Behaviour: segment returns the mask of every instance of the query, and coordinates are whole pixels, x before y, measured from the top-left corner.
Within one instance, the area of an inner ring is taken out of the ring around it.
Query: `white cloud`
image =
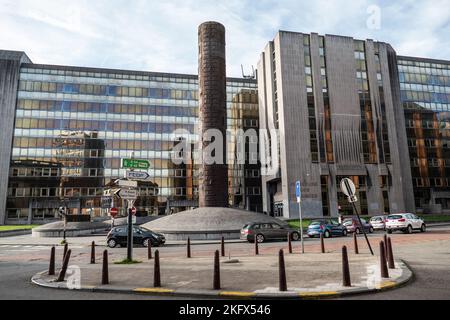
[[[225,24],[227,31],[228,76],[241,76],[241,63],[248,70],[256,64],[260,53],[267,41],[271,40],[279,29],[296,31],[346,35],[358,38],[370,38],[391,43],[399,54],[449,59],[450,10],[448,1],[416,1],[404,0],[393,3],[388,1],[330,1],[267,0],[253,1],[230,0],[226,1],[186,0],[160,1],[138,0],[133,1],[117,0],[78,1],[58,0],[0,0],[0,48],[26,51],[35,63],[61,64],[184,73],[197,73],[197,28],[200,23],[209,20],[215,20]],[[366,25],[368,7],[374,4],[380,6],[382,17],[381,30],[369,30]]]

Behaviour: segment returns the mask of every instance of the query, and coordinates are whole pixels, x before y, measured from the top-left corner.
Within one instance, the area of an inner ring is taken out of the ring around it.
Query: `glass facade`
[[[115,180],[124,176],[125,170],[121,168],[121,160],[133,154],[136,159],[150,159],[151,167],[148,171],[152,181],[139,183],[139,197],[136,205],[139,215],[158,215],[174,213],[197,205],[198,189],[197,164],[174,165],[171,160],[171,150],[176,143],[172,132],[182,129],[188,131],[190,141],[194,144],[197,140],[196,127],[198,120],[198,81],[196,76],[68,67],[49,66],[26,64],[21,67],[8,193],[7,220],[25,220],[31,217],[33,221],[57,218],[57,209],[63,204],[68,207],[71,214],[89,214],[93,217],[106,216],[108,211],[102,203],[105,194]],[[233,130],[238,126],[257,126],[257,118],[245,117],[245,113],[235,111],[236,101],[245,89],[248,96],[242,105],[257,112],[256,86],[256,80],[229,79],[227,86],[228,110],[228,127]],[[234,183],[245,177],[245,170],[237,170],[230,164],[230,206],[242,206],[243,199],[247,199],[246,188]],[[257,196],[260,189],[256,186],[248,191]],[[251,175],[260,176],[253,171]]]
[[[416,58],[399,57],[398,63],[401,92],[401,97],[405,113],[407,135],[409,148],[416,205],[418,209],[427,212],[438,212],[450,210],[450,70],[450,62]]]

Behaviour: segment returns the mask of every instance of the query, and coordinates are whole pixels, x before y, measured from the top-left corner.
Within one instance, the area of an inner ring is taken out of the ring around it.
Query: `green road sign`
[[[122,168],[131,169],[143,169],[145,170],[150,168],[150,162],[146,160],[130,159],[122,159]]]

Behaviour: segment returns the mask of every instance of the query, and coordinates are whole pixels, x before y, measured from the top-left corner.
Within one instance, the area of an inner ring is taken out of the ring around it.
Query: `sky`
[[[317,0],[312,1],[294,0],[163,0],[0,0],[0,49],[25,51],[34,63],[123,69],[196,74],[198,69],[197,50],[198,25],[205,21],[218,21],[225,25],[227,32],[227,76],[242,77],[241,64],[247,75],[251,73],[252,66],[256,67],[260,53],[268,42],[273,39],[278,30],[285,30],[310,33],[346,35],[359,39],[372,39],[389,43],[393,46],[399,55],[406,55],[450,60],[450,0],[345,1]]]

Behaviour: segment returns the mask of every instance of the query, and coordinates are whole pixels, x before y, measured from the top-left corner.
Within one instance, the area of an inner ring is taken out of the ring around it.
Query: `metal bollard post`
[[[51,252],[50,260],[49,269],[48,275],[55,275],[55,247],[52,247]]]
[[[359,250],[357,236],[356,231],[353,235],[354,241],[354,246],[355,254],[359,254]]]
[[[293,252],[292,241],[291,237],[291,233],[289,231],[288,236],[288,244],[289,254],[292,254]]]
[[[109,283],[109,278],[108,261],[108,252],[106,249],[103,254],[103,259],[102,276],[102,285],[108,285]]]
[[[64,281],[68,266],[71,254],[71,250],[68,250],[65,256],[62,268],[59,274],[58,278],[56,282],[62,282]]]
[[[255,255],[259,255],[259,245],[257,240],[255,236]]]
[[[279,291],[283,292],[287,291],[287,287],[286,272],[285,267],[284,254],[283,250],[280,250],[279,255]]]
[[[187,243],[187,258],[191,258],[191,243],[190,238],[188,238]]]
[[[63,258],[63,262],[68,251],[68,245],[69,244],[65,243],[64,247]]]
[[[94,264],[96,263],[95,250],[95,242],[93,241],[91,245],[91,262],[89,263]]]
[[[152,258],[152,246],[150,238],[148,241],[148,260],[151,260]]]
[[[388,259],[389,269],[395,269],[394,254],[393,256],[392,243],[390,236],[388,239]]]
[[[156,288],[160,288],[161,286],[161,282],[160,267],[160,263],[159,250],[156,250],[155,253],[154,272],[154,287]]]
[[[214,262],[214,266],[213,285],[213,290],[220,290],[221,288],[220,269],[220,261],[219,252],[218,249],[215,253]]]
[[[380,244],[380,261],[381,277],[384,278],[389,278],[389,274],[387,266],[386,259],[385,246],[383,241],[381,241]]]
[[[346,287],[351,287],[351,282],[349,264],[348,257],[347,248],[345,245],[342,249],[342,262],[343,282],[343,286]]]
[[[388,242],[386,233],[383,237],[383,240],[385,248],[386,260],[388,260]]]
[[[221,256],[224,257],[225,257],[225,241],[224,237],[222,237],[221,244]]]
[[[321,249],[322,253],[325,253],[325,247],[324,238],[323,234],[320,235],[321,245]]]

